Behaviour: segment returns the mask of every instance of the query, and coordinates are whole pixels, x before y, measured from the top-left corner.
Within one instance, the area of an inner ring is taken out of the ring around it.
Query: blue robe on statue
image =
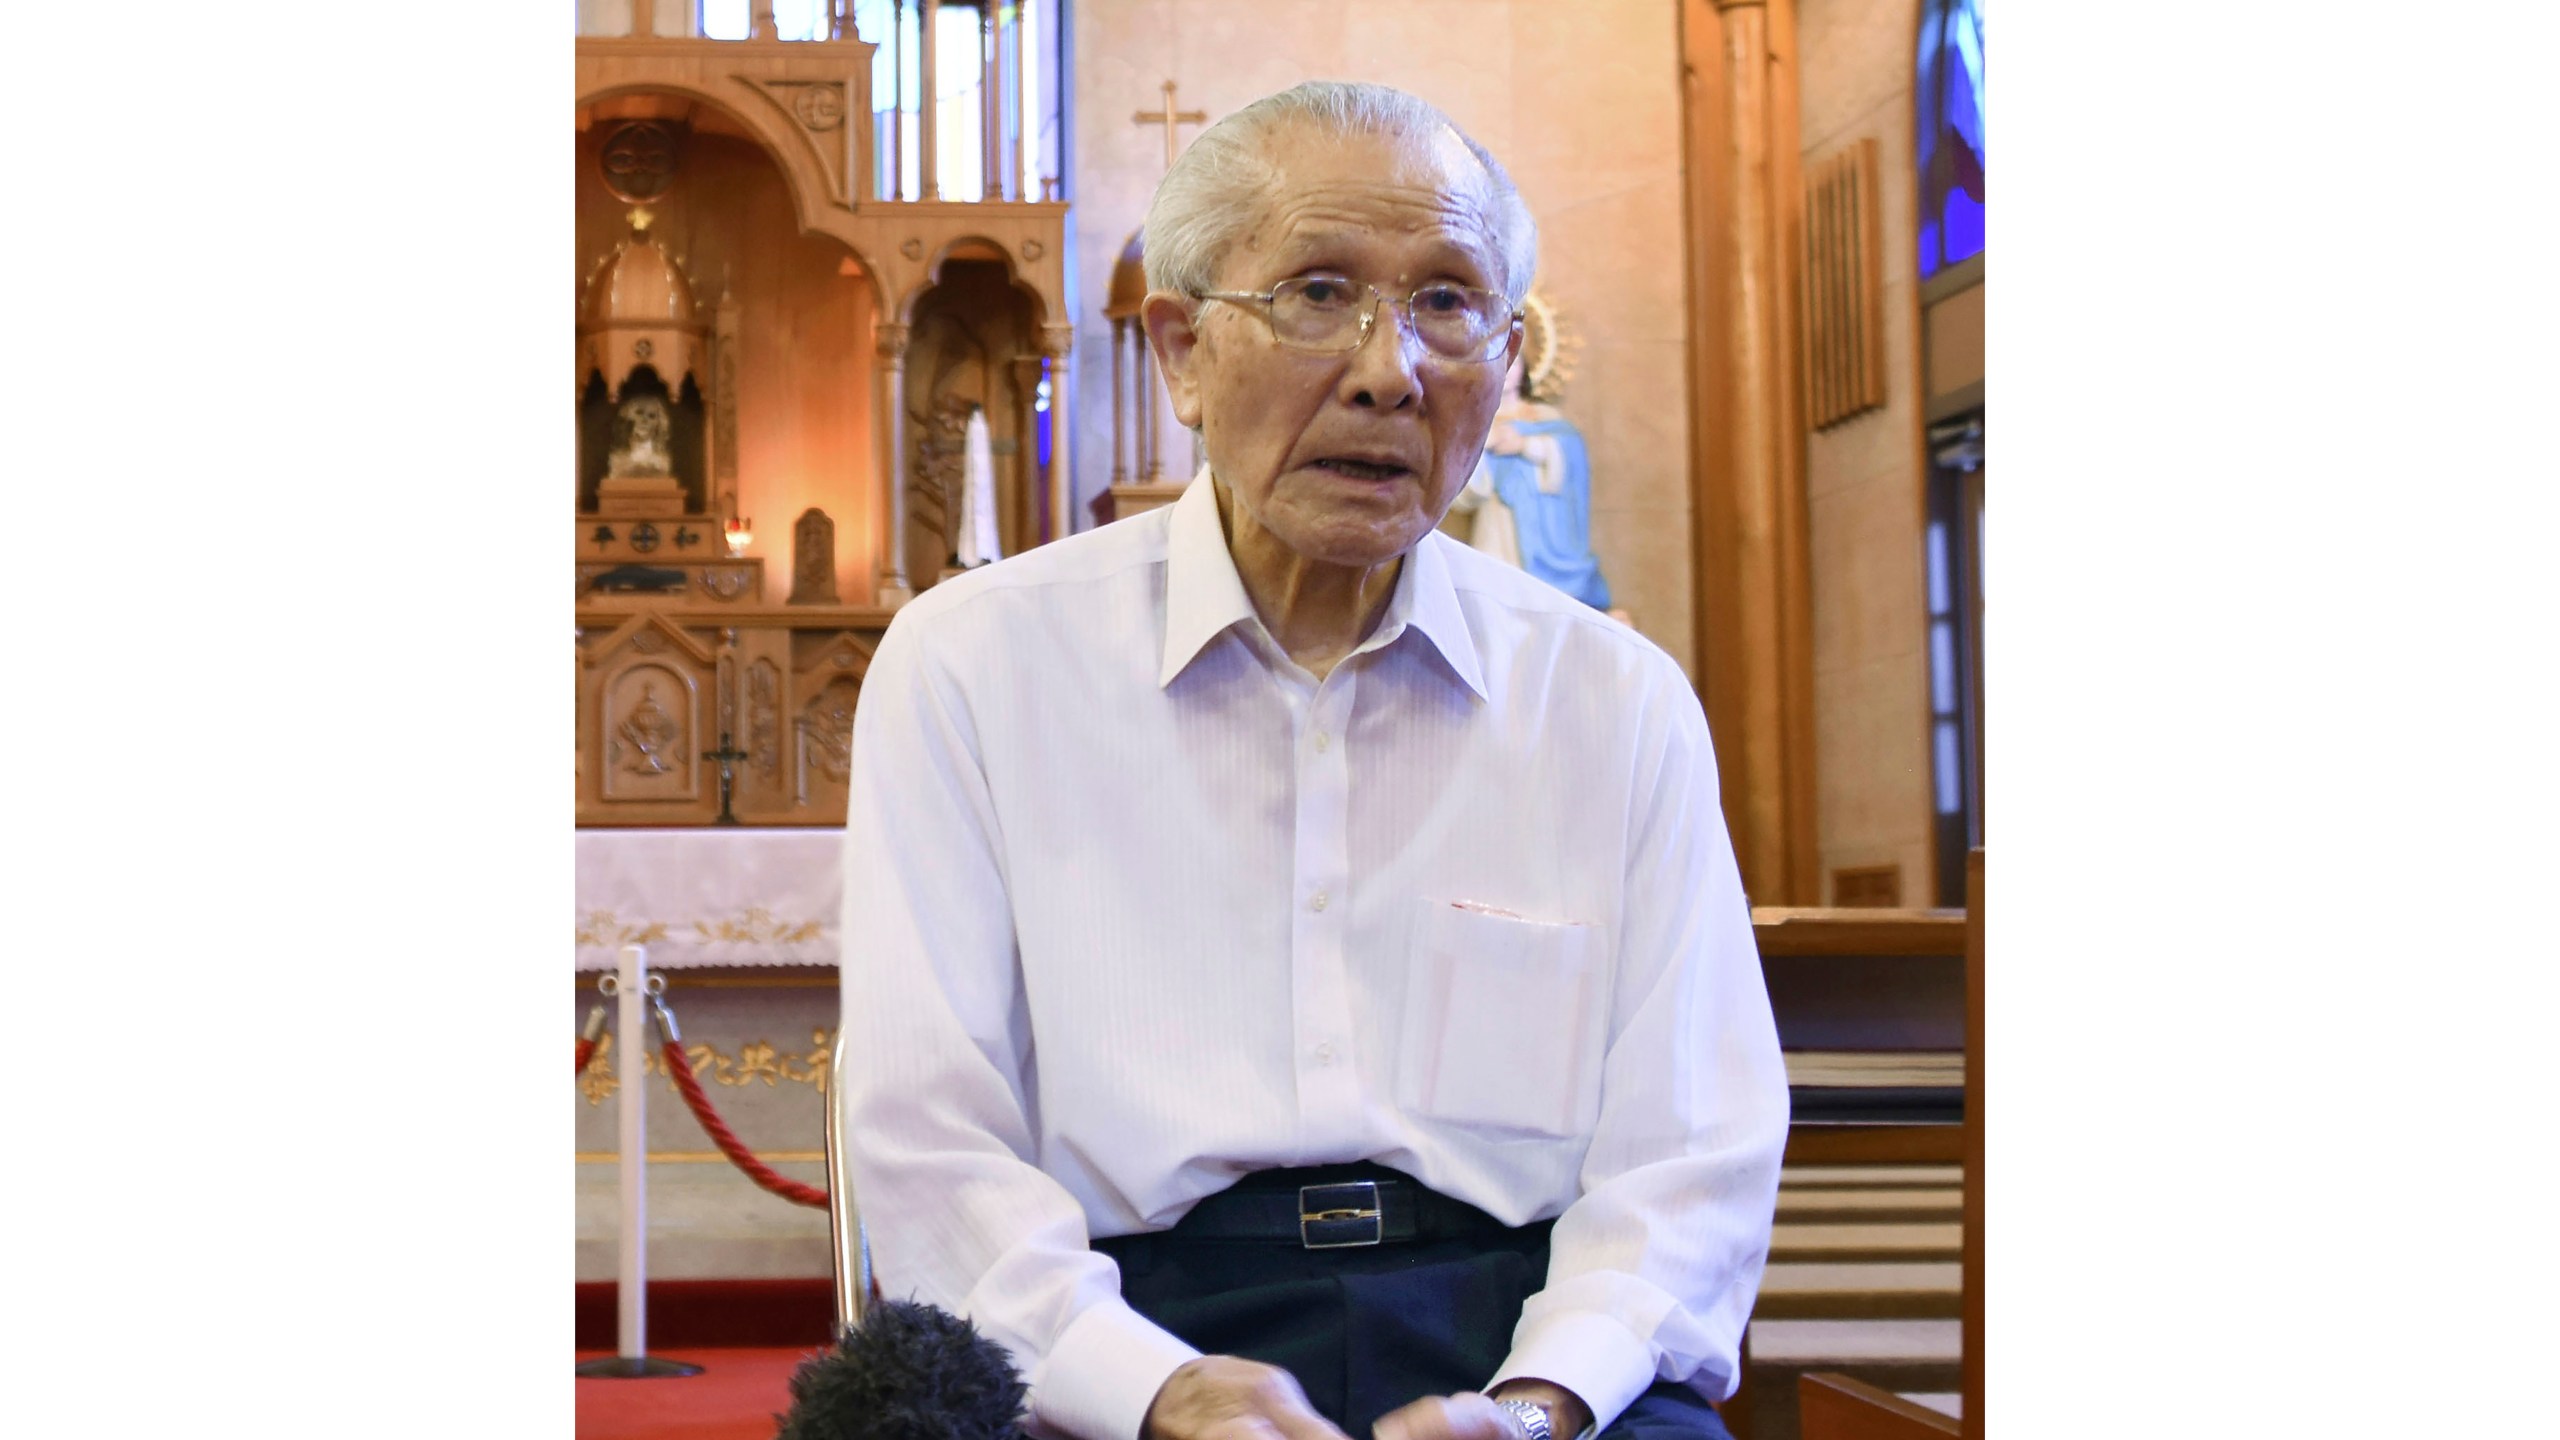
[[[1550,436],[1562,462],[1551,475],[1552,491],[1540,486],[1540,465],[1528,454],[1485,453],[1496,493],[1515,518],[1522,569],[1601,611],[1610,608],[1610,593],[1590,544],[1590,476],[1584,440],[1569,419],[1514,421],[1514,427],[1524,441]]]

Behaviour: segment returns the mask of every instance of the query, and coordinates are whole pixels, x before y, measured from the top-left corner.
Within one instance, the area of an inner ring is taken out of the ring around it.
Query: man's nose
[[[1399,410],[1418,404],[1420,396],[1419,360],[1425,349],[1401,302],[1373,292],[1374,318],[1368,332],[1351,354],[1341,382],[1345,402],[1363,408]]]

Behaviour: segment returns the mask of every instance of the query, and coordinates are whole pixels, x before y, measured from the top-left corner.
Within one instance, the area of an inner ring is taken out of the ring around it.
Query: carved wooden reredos
[[[1065,203],[1021,198],[886,199],[869,87],[874,46],[861,40],[793,41],[582,37],[576,45],[576,413],[577,803],[579,824],[708,824],[718,812],[719,768],[702,756],[727,738],[747,758],[735,762],[735,812],[748,824],[841,824],[852,711],[871,652],[896,607],[944,573],[957,486],[952,429],[983,410],[992,443],[1002,553],[1012,554],[1064,532],[1068,445],[1039,464],[1034,397],[1048,381],[1048,420],[1066,434]]]

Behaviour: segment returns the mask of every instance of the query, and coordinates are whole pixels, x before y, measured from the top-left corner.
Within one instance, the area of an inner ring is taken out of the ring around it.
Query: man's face
[[[1202,302],[1195,322],[1169,297],[1151,297],[1146,316],[1182,422],[1200,427],[1210,467],[1251,521],[1308,561],[1355,567],[1377,566],[1408,550],[1441,518],[1477,463],[1518,340],[1490,361],[1453,361],[1428,352],[1399,308],[1382,304],[1366,341],[1350,353],[1313,353],[1281,346],[1254,309],[1220,301]],[[1224,255],[1213,289],[1260,293],[1289,278],[1322,273],[1370,285],[1398,299],[1436,280],[1504,291],[1507,282],[1491,226],[1492,187],[1484,171],[1452,132],[1427,148],[1378,136],[1327,139],[1304,127],[1282,133],[1268,154],[1281,176],[1260,214]]]

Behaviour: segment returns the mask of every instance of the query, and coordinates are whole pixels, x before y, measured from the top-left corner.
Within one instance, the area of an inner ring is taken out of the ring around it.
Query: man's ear
[[[1192,301],[1173,292],[1150,292],[1142,303],[1140,315],[1151,348],[1166,379],[1176,419],[1186,427],[1198,429],[1202,412],[1198,368],[1199,337],[1192,311]]]

